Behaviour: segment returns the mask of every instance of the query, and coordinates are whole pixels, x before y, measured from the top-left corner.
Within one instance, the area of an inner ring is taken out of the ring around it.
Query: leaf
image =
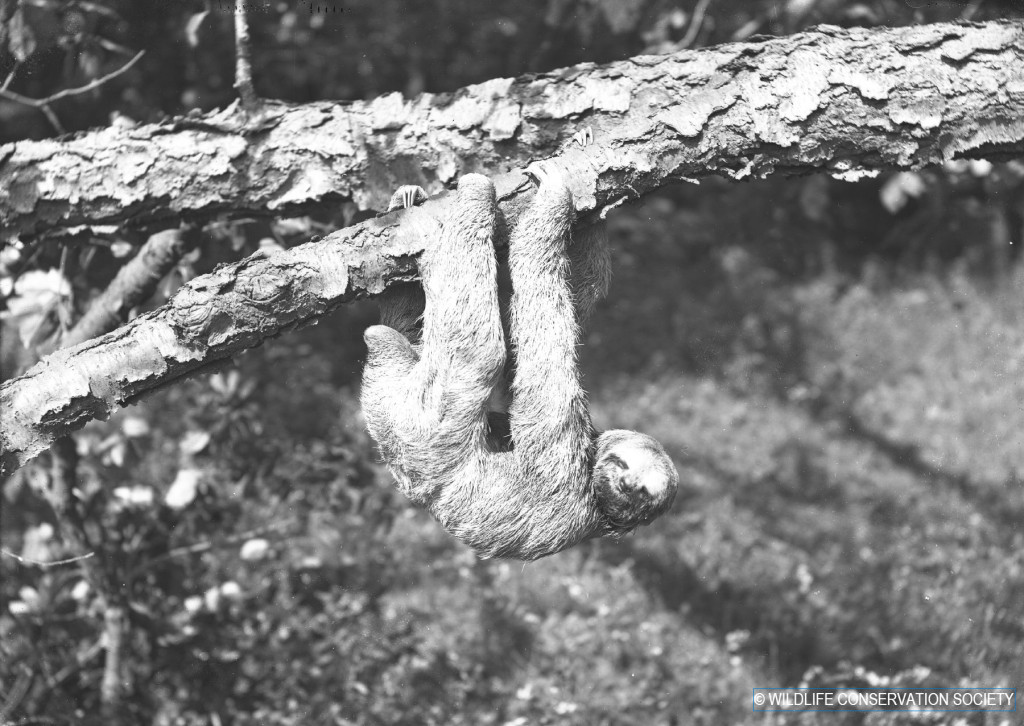
[[[237,252],[244,248],[249,241],[241,224],[232,224],[228,230],[228,238],[232,251]]]
[[[7,312],[3,313],[4,317],[9,318],[18,329],[20,338],[26,348],[30,348],[38,343],[47,339],[57,328],[58,317],[62,304],[69,298],[71,291],[70,285],[57,269],[44,271],[31,271],[21,276],[14,286],[13,295],[6,301]]]
[[[208,10],[193,14],[188,20],[185,29],[187,41],[190,47],[196,48],[199,43],[199,32],[206,18],[209,14]]]
[[[114,488],[113,495],[122,505],[129,506],[145,507],[152,505],[154,498],[154,492],[151,487],[143,485],[128,486]]]
[[[163,278],[159,284],[157,292],[164,299],[169,299],[182,284],[186,281],[182,269],[182,264],[173,269]]]
[[[118,241],[111,244],[110,249],[111,253],[114,257],[119,259],[127,257],[131,255],[134,249],[134,245],[126,241]]]
[[[136,416],[130,416],[125,418],[122,424],[122,431],[125,436],[129,438],[138,438],[146,436],[150,433],[150,427],[148,422],[143,418]]]
[[[993,168],[992,162],[984,159],[972,159],[968,161],[968,168],[972,176],[979,178],[983,178],[989,176]]]
[[[209,443],[211,439],[210,432],[193,430],[186,433],[179,444],[179,448],[182,453],[190,455],[196,454],[202,451]]]
[[[219,587],[211,587],[204,594],[204,600],[207,611],[216,611],[220,605],[221,599],[221,593]]]
[[[126,460],[128,451],[126,441],[119,439],[109,450],[107,453],[110,463],[117,468],[123,468]]]
[[[269,551],[269,541],[263,538],[255,538],[249,540],[244,543],[240,550],[240,556],[242,560],[249,561],[253,561],[263,559]]]
[[[817,175],[808,178],[803,184],[800,191],[799,202],[804,215],[811,220],[820,222],[825,220],[831,205],[827,178],[822,175]]]
[[[54,527],[48,523],[44,523],[37,526],[28,528],[23,535],[23,542],[21,556],[29,560],[40,562],[46,562],[53,559],[54,551],[53,547]]]
[[[179,471],[174,481],[166,493],[164,503],[169,507],[176,510],[185,508],[195,500],[202,477],[201,470],[194,468],[187,468]]]
[[[60,306],[55,301],[42,311],[40,315],[22,319],[19,323],[19,335],[25,348],[30,349],[40,345],[52,337],[59,328],[59,314]]]
[[[259,245],[260,251],[266,254],[269,254],[274,252],[283,251],[285,248],[272,238],[269,237],[265,237],[260,240]]]
[[[77,601],[83,601],[89,594],[90,590],[90,586],[86,580],[81,579],[73,587],[70,594],[71,598]]]
[[[211,375],[210,380],[211,388],[220,395],[226,398],[233,398],[237,393],[242,381],[240,372],[236,369],[232,369],[226,372],[221,372]]]
[[[38,591],[30,586],[21,586],[18,592],[19,598],[33,609],[37,609],[42,601],[42,599]]]
[[[12,242],[0,249],[0,271],[5,275],[10,274],[10,270],[22,259],[23,251],[23,245],[19,242]]]
[[[25,19],[23,10],[19,7],[10,19],[8,24],[9,50],[18,62],[24,62],[35,50],[37,46],[35,34]]]
[[[912,172],[900,172],[885,182],[880,191],[880,200],[882,204],[891,214],[895,214],[905,206],[910,199],[917,198],[923,195],[927,188],[923,179],[919,174]]]
[[[635,30],[643,14],[645,3],[640,0],[600,0],[597,4],[605,21],[615,34],[627,33]]]
[[[801,18],[809,12],[817,2],[817,0],[790,0],[786,3],[785,10],[786,14],[792,18]]]
[[[238,394],[238,399],[244,401],[248,399],[259,384],[258,378],[249,378],[244,380],[239,389]]]

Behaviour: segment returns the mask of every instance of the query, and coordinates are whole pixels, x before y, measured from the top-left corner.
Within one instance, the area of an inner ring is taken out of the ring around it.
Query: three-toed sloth
[[[364,336],[368,349],[361,400],[368,427],[405,496],[429,510],[446,530],[485,557],[508,557],[531,560],[554,553],[591,537],[624,534],[652,521],[672,505],[679,477],[663,446],[650,436],[628,430],[595,431],[578,371],[579,321],[606,290],[609,268],[606,243],[600,239],[568,244],[575,208],[563,171],[551,162],[540,162],[527,169],[540,187],[509,233],[507,268],[500,271],[493,243],[497,214],[494,187],[488,178],[472,173],[461,178],[449,216],[436,224],[419,264],[424,294],[407,286],[382,295],[382,324],[368,328]]]

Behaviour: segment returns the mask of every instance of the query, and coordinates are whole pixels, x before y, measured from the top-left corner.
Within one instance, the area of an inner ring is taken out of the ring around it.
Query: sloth
[[[482,556],[536,560],[593,537],[625,535],[670,509],[678,484],[677,470],[662,445],[649,435],[625,430],[595,431],[578,370],[579,325],[606,289],[609,268],[606,243],[598,231],[568,246],[576,209],[563,170],[550,161],[532,164],[526,171],[538,184],[536,195],[508,232],[507,264],[499,264],[493,241],[501,227],[492,181],[473,173],[460,179],[449,217],[429,223],[429,241],[419,263],[423,293],[403,285],[381,297],[381,325],[369,326],[364,336],[368,351],[360,399],[368,427],[402,492],[413,502],[427,509],[447,531]],[[404,187],[397,192],[391,206],[409,206],[425,196],[417,187]]]

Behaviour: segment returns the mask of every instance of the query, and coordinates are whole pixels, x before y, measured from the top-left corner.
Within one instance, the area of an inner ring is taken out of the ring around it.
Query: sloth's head
[[[599,507],[607,522],[610,533],[625,533],[652,521],[670,508],[675,498],[679,479],[676,469],[664,448],[656,439],[641,433],[625,430],[609,430],[600,434],[597,439],[596,459],[592,479]]]

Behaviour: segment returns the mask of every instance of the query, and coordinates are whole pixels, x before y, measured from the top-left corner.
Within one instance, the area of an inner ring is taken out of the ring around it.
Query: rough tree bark
[[[585,65],[516,80],[496,80],[444,96],[425,95],[407,103],[395,94],[366,103],[267,107],[258,128],[243,129],[229,112],[130,130],[109,129],[68,140],[20,144],[0,150],[0,232],[25,236],[74,231],[85,225],[153,224],[163,219],[199,221],[225,212],[285,214],[348,197],[363,202],[384,199],[398,183],[417,182],[433,190],[469,171],[497,174],[558,153],[570,172],[583,212],[601,212],[674,181],[721,175],[736,179],[822,170],[850,180],[885,170],[916,168],[963,156],[997,158],[1024,154],[1024,24],[1003,22],[872,30],[825,27],[785,38],[730,44],[662,57],[639,57],[603,66]],[[257,255],[191,281],[165,306],[99,339],[58,352],[0,389],[2,466],[10,470],[35,455],[56,437],[172,381],[317,317],[353,298],[376,294],[394,282],[415,279],[415,257],[423,248],[419,221],[426,215],[444,218],[446,202],[442,195],[415,209],[382,217],[266,258]],[[521,173],[513,170],[496,179],[502,211],[512,219],[532,192]],[[582,126],[592,126],[596,144],[575,149],[569,137]]]

